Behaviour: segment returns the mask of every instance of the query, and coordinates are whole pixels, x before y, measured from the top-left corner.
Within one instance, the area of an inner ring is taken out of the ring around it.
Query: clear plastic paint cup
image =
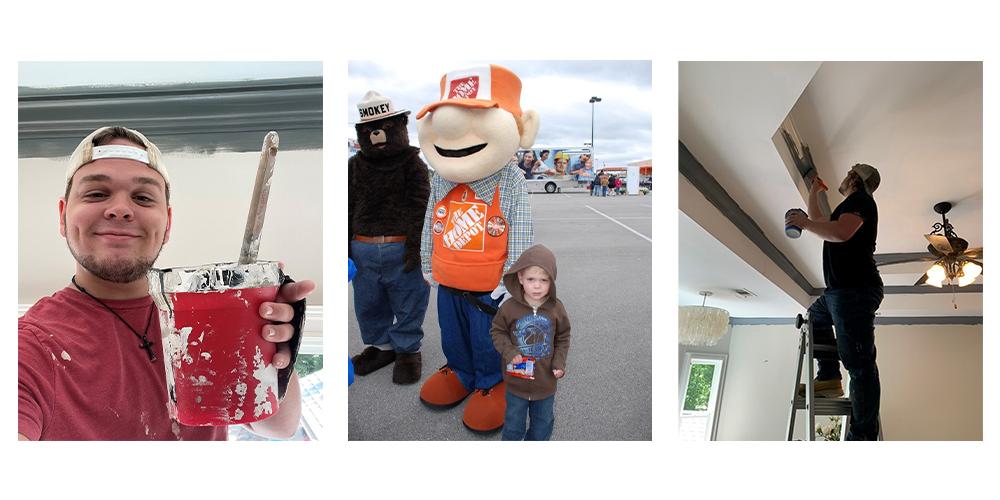
[[[272,363],[276,345],[261,338],[261,330],[268,322],[259,316],[261,303],[275,300],[283,276],[276,262],[255,262],[250,264],[225,263],[186,268],[153,269],[148,272],[150,292],[159,311],[170,415],[180,423],[193,426],[216,426],[256,422],[272,416],[278,409],[278,371]]]
[[[785,229],[786,236],[795,239],[801,237],[802,228],[791,224],[786,224]],[[807,213],[799,208],[795,208],[787,211],[785,215],[786,219],[793,213],[798,212],[805,214]]]

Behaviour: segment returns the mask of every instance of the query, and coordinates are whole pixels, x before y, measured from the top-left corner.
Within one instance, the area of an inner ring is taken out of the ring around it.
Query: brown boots
[[[422,360],[420,352],[414,353],[397,353],[392,379],[395,384],[411,384],[420,381],[422,369]]]

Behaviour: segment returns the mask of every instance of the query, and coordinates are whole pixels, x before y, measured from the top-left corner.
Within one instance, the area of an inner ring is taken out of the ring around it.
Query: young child
[[[501,306],[492,323],[491,334],[494,346],[500,354],[505,367],[506,397],[506,410],[502,440],[549,440],[554,424],[554,396],[558,379],[564,376],[570,340],[570,322],[563,304],[556,296],[556,260],[554,254],[543,245],[534,245],[525,251],[502,278],[510,296]],[[530,426],[525,429],[530,414]]]

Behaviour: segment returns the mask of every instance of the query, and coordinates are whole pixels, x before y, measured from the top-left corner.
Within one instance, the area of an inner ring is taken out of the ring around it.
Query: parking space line
[[[640,233],[619,221],[614,218],[607,215],[588,205],[585,205],[587,208],[621,226],[651,243],[652,243],[652,239]]]
[[[546,222],[553,221],[585,221],[602,220],[598,217],[549,217],[533,218],[532,220],[537,222],[542,221]],[[652,216],[626,216],[617,218],[620,220],[650,220]]]

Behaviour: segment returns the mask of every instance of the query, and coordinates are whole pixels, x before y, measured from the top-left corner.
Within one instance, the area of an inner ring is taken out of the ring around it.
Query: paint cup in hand
[[[795,239],[801,237],[802,228],[791,224],[786,224],[785,229],[786,236]],[[787,211],[785,216],[786,220],[792,213],[798,212],[804,214],[805,216],[806,212],[798,208],[794,208]]]
[[[193,426],[227,425],[256,422],[272,416],[278,409],[278,370],[271,362],[277,346],[261,338],[261,330],[268,322],[259,316],[261,303],[275,301],[283,277],[277,262],[254,262],[249,264],[226,263],[187,268],[153,269],[148,272],[150,292],[159,311],[170,415],[180,423]]]

